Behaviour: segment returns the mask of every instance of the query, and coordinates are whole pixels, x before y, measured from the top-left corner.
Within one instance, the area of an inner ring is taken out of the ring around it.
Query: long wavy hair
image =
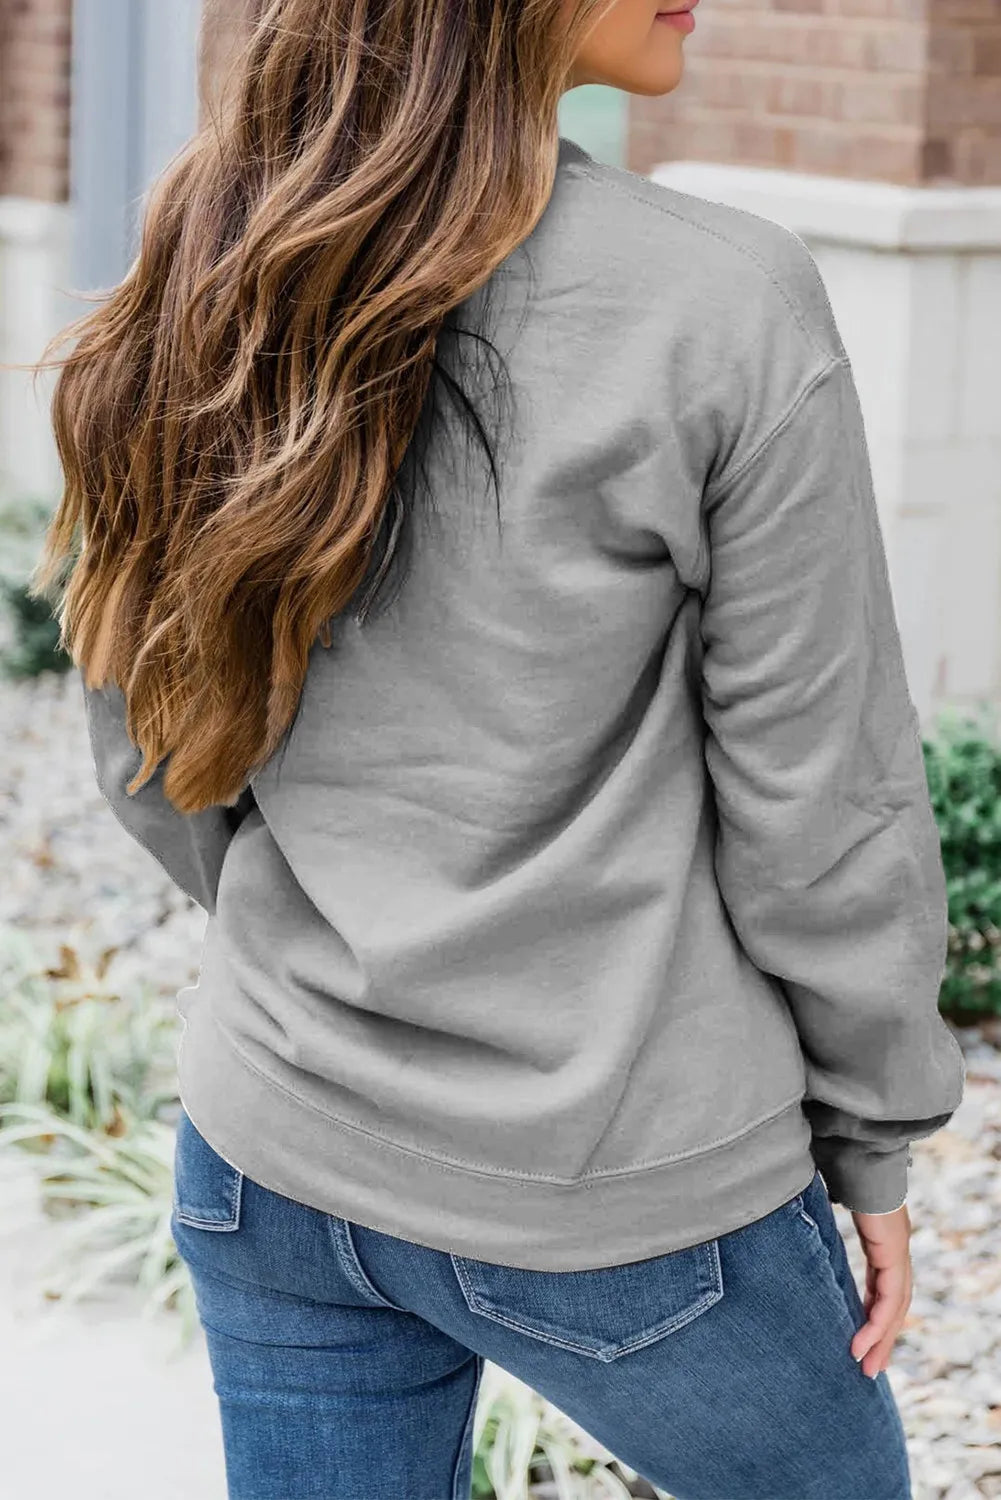
[[[156,181],[145,199],[137,257],[123,280],[91,311],[55,336],[33,369],[59,364],[51,414],[65,484],[29,586],[53,603],[63,643],[91,689],[113,681],[125,694],[128,732],[145,757],[127,791],[137,791],[169,755],[162,790],[182,813],[232,802],[279,745],[295,716],[313,642],[330,645],[329,622],[363,591],[366,608],[400,543],[415,491],[398,481],[441,366],[438,343],[449,313],[481,286],[536,225],[552,193],[558,150],[558,105],[579,42],[602,0],[252,0],[248,38],[229,69],[227,87],[204,124]],[[489,451],[490,441],[466,397],[465,412]],[[51,359],[52,345],[76,336],[69,355]]]

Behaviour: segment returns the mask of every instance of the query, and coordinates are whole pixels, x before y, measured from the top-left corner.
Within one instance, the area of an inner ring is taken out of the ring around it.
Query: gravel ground
[[[889,1370],[908,1434],[916,1500],[972,1500],[1001,1494],[1001,1022],[958,1030],[968,1066],[966,1098],[947,1128],[915,1146],[909,1197],[915,1288],[907,1326],[898,1343]],[[9,923],[35,935],[43,956],[68,941],[92,959],[110,943],[118,946],[110,974],[118,983],[140,976],[170,994],[195,979],[205,916],[174,888],[153,860],[120,827],[97,790],[90,758],[78,676],[71,674],[0,686],[0,713],[6,728],[0,752],[0,826],[6,875],[0,894],[0,924]],[[860,1287],[865,1275],[850,1217],[838,1204],[836,1212]]]

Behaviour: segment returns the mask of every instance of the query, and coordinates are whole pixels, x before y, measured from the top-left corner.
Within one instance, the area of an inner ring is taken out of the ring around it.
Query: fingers
[[[876,1292],[865,1323],[854,1336],[850,1346],[853,1357],[860,1362],[863,1373],[872,1378],[887,1368],[895,1342],[903,1326],[910,1300],[909,1283],[903,1282],[897,1274],[887,1272],[878,1274]]]
[[[866,1255],[866,1277],[863,1304],[866,1321],[851,1340],[851,1352],[867,1376],[873,1378],[888,1367],[894,1344],[904,1325],[912,1296],[912,1271],[909,1250],[910,1227],[906,1209],[902,1208],[899,1215],[871,1216],[855,1213],[853,1217]]]

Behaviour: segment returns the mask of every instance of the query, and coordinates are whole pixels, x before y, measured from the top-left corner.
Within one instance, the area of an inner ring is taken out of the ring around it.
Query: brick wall
[[[696,33],[686,41],[686,75],[679,89],[666,99],[631,99],[628,165],[645,172],[659,161],[682,158],[739,162],[911,184],[942,182],[1001,185],[1001,0],[701,0]],[[71,20],[72,0],[0,0],[0,193],[58,202],[68,196]],[[202,53],[202,94],[216,90],[260,0],[206,0]]]
[[[971,185],[1001,184],[1001,0],[701,0],[695,33],[685,41],[686,71],[679,89],[665,98],[631,99],[628,165],[645,172],[661,161],[684,158],[742,163],[909,184],[951,181]]]
[[[72,0],[0,0],[0,195],[17,195],[49,202],[63,202],[69,195],[69,170]],[[245,34],[248,19],[262,0],[206,0],[202,34],[201,83],[212,93],[222,81],[229,60]]]
[[[1001,184],[1001,0],[929,0],[929,51],[933,75],[928,102],[926,150],[931,171],[968,184]]]
[[[72,0],[0,0],[0,195],[12,194],[49,202],[61,202],[68,197],[69,173],[71,19]]]

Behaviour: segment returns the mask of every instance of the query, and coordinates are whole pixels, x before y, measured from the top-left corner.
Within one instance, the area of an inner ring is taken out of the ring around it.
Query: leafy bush
[[[44,1210],[60,1223],[54,1239],[57,1262],[46,1270],[59,1284],[47,1293],[66,1308],[98,1288],[129,1281],[145,1294],[141,1315],[144,1319],[165,1305],[181,1313],[181,1345],[187,1344],[198,1323],[188,1268],[178,1254],[170,1230],[173,1187],[174,1126],[162,1121],[120,1112],[113,1131],[76,1126],[50,1104],[24,1104],[14,1101],[0,1106],[0,1149],[19,1144],[35,1148],[37,1181]]]
[[[939,830],[947,885],[950,929],[948,957],[939,1007],[958,1023],[975,1021],[989,1015],[1001,1015],[1001,753],[995,712],[985,706],[976,717],[954,710],[943,711],[937,718],[934,740],[924,740],[925,765],[931,800]]]
[[[45,529],[51,513],[51,506],[37,497],[6,501],[0,511],[0,606],[3,641],[0,651],[0,668],[7,677],[14,679],[40,675],[44,671],[65,672],[72,666],[72,658],[59,645],[60,629],[48,602],[31,594],[28,579],[39,555]]]
[[[138,1119],[157,1117],[176,1100],[176,1014],[146,986],[125,997],[106,987],[107,970],[116,948],[105,948],[94,965],[87,966],[73,947],[62,945],[58,965],[39,968],[27,939],[13,931],[6,931],[0,948],[0,1104],[46,1105],[76,1126],[113,1135],[118,1132],[123,1111]]]
[[[644,1496],[651,1500],[671,1500],[666,1492],[652,1488],[554,1406],[500,1367],[486,1363],[474,1420],[473,1500],[526,1500],[543,1493],[555,1500],[628,1500],[632,1496]]]
[[[181,1342],[187,1342],[197,1324],[193,1293],[185,1264],[176,1252],[169,1226],[173,1192],[174,1119],[179,1111],[176,1093],[176,1015],[151,989],[120,996],[105,983],[113,948],[105,949],[90,967],[66,944],[56,966],[39,966],[24,935],[6,929],[0,942],[0,1149],[19,1147],[30,1154],[44,1210],[56,1221],[57,1263],[48,1269],[59,1285],[51,1295],[66,1307],[102,1285],[127,1279],[146,1293],[143,1317],[166,1305],[181,1312]]]
[[[6,676],[13,678],[35,677],[46,671],[66,672],[72,665],[72,657],[61,647],[59,625],[46,602],[31,595],[24,584],[0,580],[0,596],[8,612],[12,638],[0,653],[0,663]]]

